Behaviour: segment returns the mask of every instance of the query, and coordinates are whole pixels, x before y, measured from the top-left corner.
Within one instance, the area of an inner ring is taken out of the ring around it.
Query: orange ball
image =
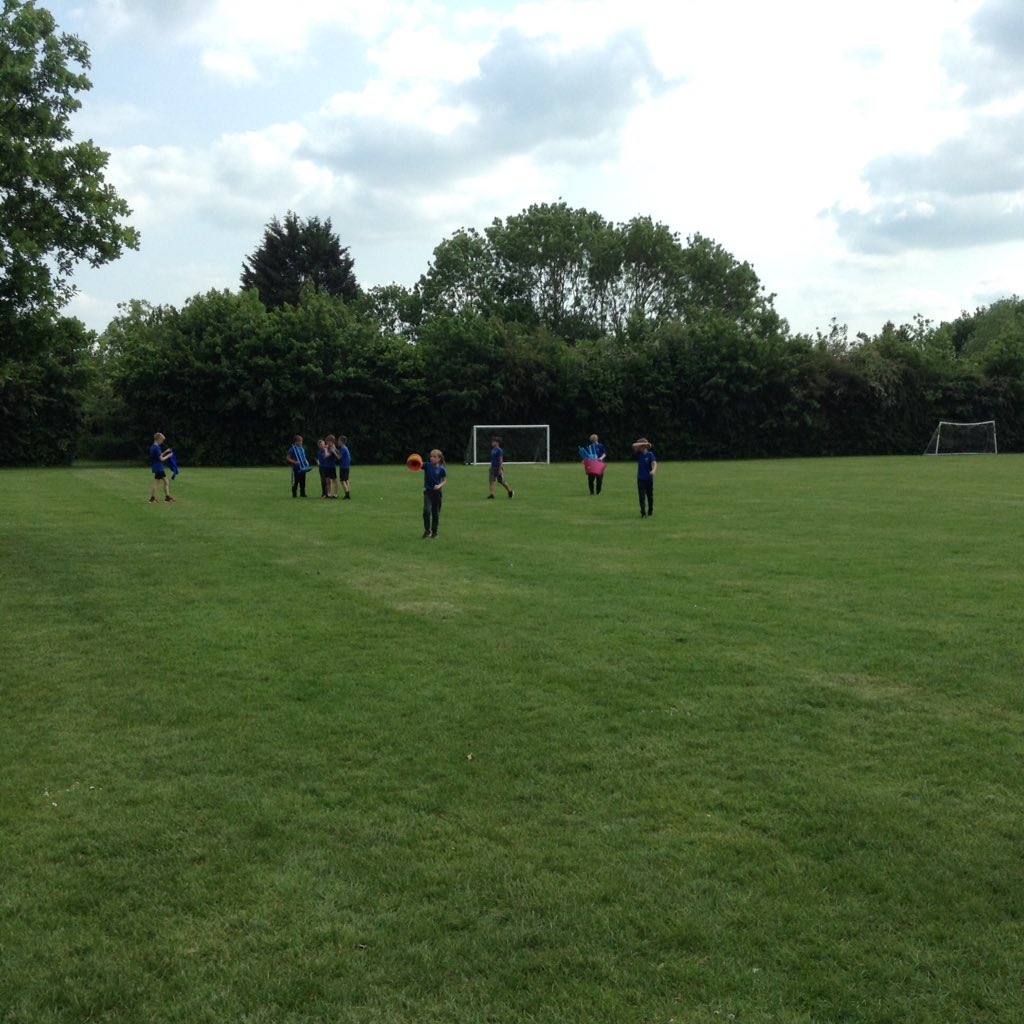
[[[418,454],[413,453],[406,459],[406,464],[409,470],[413,472],[417,472],[421,470],[423,466],[423,458]]]

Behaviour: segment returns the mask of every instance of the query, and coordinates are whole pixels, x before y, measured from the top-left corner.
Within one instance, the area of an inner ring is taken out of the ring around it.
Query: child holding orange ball
[[[424,476],[423,522],[424,530],[422,539],[436,539],[438,535],[439,520],[442,502],[442,492],[447,482],[447,475],[443,453],[438,448],[430,451],[428,462],[421,465]],[[410,469],[414,465],[410,459]]]

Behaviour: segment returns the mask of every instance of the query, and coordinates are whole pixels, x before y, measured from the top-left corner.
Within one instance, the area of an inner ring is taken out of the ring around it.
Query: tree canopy
[[[61,308],[75,291],[70,277],[76,264],[84,261],[95,267],[119,258],[124,248],[138,248],[138,232],[122,222],[132,211],[103,176],[109,155],[89,141],[73,142],[69,119],[81,104],[76,94],[90,89],[88,46],[76,37],[58,32],[53,16],[30,0],[4,0],[0,22],[0,323],[9,327],[15,318]]]
[[[359,295],[359,287],[353,271],[354,261],[333,231],[330,217],[323,221],[314,216],[302,221],[294,212],[289,212],[282,223],[276,215],[266,227],[262,241],[257,250],[244,261],[241,277],[242,290],[255,289],[266,309],[276,309],[286,304],[297,305],[304,289],[311,287],[350,302]]]
[[[482,233],[461,228],[435,249],[432,263],[417,285],[424,316],[452,313],[467,309],[528,325],[543,325],[570,343],[586,338],[634,333],[638,327],[676,320],[698,321],[714,310],[766,339],[785,328],[750,264],[739,262],[716,243],[698,234],[683,243],[675,232],[648,217],[636,217],[625,223],[613,224],[597,213],[560,203],[534,205],[504,221],[497,219]]]

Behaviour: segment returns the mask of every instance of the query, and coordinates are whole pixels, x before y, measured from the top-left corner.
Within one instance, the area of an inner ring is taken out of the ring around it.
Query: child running
[[[424,480],[423,520],[424,531],[421,539],[436,539],[438,535],[439,521],[442,502],[442,492],[447,482],[447,475],[443,453],[438,449],[432,449],[429,455],[429,461],[423,465]]]

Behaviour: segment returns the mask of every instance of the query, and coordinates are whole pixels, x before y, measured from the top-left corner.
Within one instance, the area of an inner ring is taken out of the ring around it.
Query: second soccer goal
[[[962,422],[940,421],[933,433],[924,454],[998,454],[995,420],[968,423]]]

